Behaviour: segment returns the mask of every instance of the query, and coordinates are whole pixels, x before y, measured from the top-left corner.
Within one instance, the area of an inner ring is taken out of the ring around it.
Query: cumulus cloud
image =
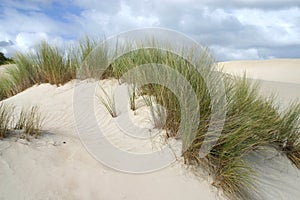
[[[300,4],[298,0],[234,0],[230,1],[216,0],[133,0],[100,1],[94,0],[68,0],[64,1],[46,0],[30,0],[25,2],[18,0],[4,0],[0,5],[0,15],[1,19],[0,26],[0,41],[13,41],[14,45],[0,47],[8,54],[12,54],[14,49],[30,49],[39,40],[46,39],[54,43],[60,43],[69,42],[83,35],[102,36],[108,36],[132,29],[147,27],[166,27],[182,32],[204,45],[210,47],[218,60],[249,59],[261,59],[285,57],[300,57]]]

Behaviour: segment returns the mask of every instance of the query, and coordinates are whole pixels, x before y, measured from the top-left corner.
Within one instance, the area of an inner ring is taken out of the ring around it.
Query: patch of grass
[[[300,169],[300,103],[293,103],[289,108],[289,109],[282,114],[282,117],[280,122],[279,133],[280,133],[276,141],[278,144],[281,151],[285,152],[289,159]]]
[[[249,199],[255,192],[255,172],[249,166],[245,158],[248,154],[264,146],[269,145],[273,138],[272,133],[276,131],[277,126],[273,127],[279,119],[278,114],[273,106],[272,101],[268,102],[261,97],[258,92],[258,85],[250,83],[245,77],[230,79],[224,77],[226,81],[226,92],[227,96],[226,109],[227,112],[224,126],[220,136],[210,153],[203,158],[199,158],[200,148],[203,144],[207,131],[207,125],[199,127],[196,138],[188,150],[184,155],[187,163],[200,165],[213,176],[214,181],[213,185],[222,188],[224,192],[228,197],[236,199]]]
[[[76,65],[73,63],[71,61],[70,55],[63,55],[67,52],[60,52],[59,48],[50,46],[47,42],[43,41],[37,48],[37,52],[35,56],[35,60],[34,60],[39,69],[40,76],[41,78],[41,82],[44,82],[57,85],[63,84],[75,78],[76,76]]]
[[[20,133],[21,133],[21,137],[23,137],[29,140],[31,136],[36,137],[36,138],[40,135],[43,122],[43,118],[37,106],[34,106],[30,108],[22,108],[21,112],[17,118],[14,118],[14,113],[15,107],[11,105],[7,105],[1,102],[0,107],[0,138],[8,137],[10,133],[14,133],[17,129],[19,134]]]
[[[83,80],[89,78],[99,79],[103,79],[109,77],[110,77],[110,70],[105,70],[105,69],[108,64],[108,58],[109,50],[107,47],[105,42],[100,39],[93,39],[86,36],[86,37],[80,40],[79,43],[79,47],[77,53],[75,57],[79,58],[78,61],[78,74],[77,72],[78,77],[76,78]]]
[[[0,138],[3,138],[8,136],[11,131],[10,129],[11,127],[12,120],[12,116],[14,108],[13,106],[4,104],[5,103],[0,103]]]
[[[158,105],[156,99],[155,101],[154,97],[148,96],[143,96],[143,98],[146,104],[150,109],[151,118],[153,122],[155,128],[162,129],[165,127],[166,116],[164,108],[160,105]]]
[[[76,78],[76,70],[79,63],[74,59],[73,55],[69,49],[65,49],[59,50],[58,47],[49,45],[47,42],[43,41],[36,48],[34,52],[22,53],[17,53],[14,57],[15,66],[12,66],[6,69],[4,73],[1,75],[0,82],[0,96],[2,100],[23,91],[28,88],[36,84],[47,83],[58,85],[63,84],[71,80]]]
[[[34,137],[36,138],[41,134],[41,130],[43,122],[43,118],[44,119],[39,111],[39,108],[36,106],[34,106],[30,108],[22,108],[17,121],[14,127],[15,130],[20,130],[22,134],[21,137],[23,137],[27,139],[28,140],[30,140],[30,137]]]
[[[115,102],[114,94],[110,94],[110,96],[100,84],[98,84],[98,88],[100,88],[100,90],[96,95],[97,99],[101,102],[102,106],[103,104],[107,110],[113,118],[117,117],[116,103]]]
[[[229,97],[227,105],[228,112],[224,129],[221,136],[212,150],[205,158],[199,158],[199,151],[202,144],[207,133],[209,122],[211,115],[211,99],[208,86],[206,82],[207,78],[212,83],[219,81],[214,75],[214,66],[209,53],[205,53],[196,62],[200,68],[198,71],[188,62],[178,55],[175,55],[169,52],[155,49],[146,49],[133,52],[124,56],[121,61],[116,61],[114,68],[125,67],[119,70],[115,69],[115,71],[130,70],[130,67],[138,66],[143,64],[152,63],[164,64],[171,67],[182,75],[190,84],[197,97],[198,105],[193,105],[194,109],[199,109],[201,113],[200,119],[196,119],[199,123],[195,139],[186,151],[183,152],[186,163],[204,166],[207,170],[214,178],[214,185],[222,189],[228,197],[241,198],[249,197],[249,191],[253,188],[255,173],[249,166],[244,159],[247,154],[268,143],[269,135],[265,137],[258,137],[270,129],[271,122],[272,117],[270,117],[267,125],[260,128],[269,113],[273,112],[273,109],[268,108],[254,115],[256,108],[265,108],[265,102],[258,96],[257,89],[247,82],[245,77],[241,80],[234,79],[230,80],[223,76],[226,81],[226,93]],[[194,117],[190,112],[186,113],[181,112],[180,100],[189,105],[190,100],[186,94],[186,88],[178,84],[175,90],[176,94],[165,86],[156,84],[147,84],[142,87],[140,93],[143,95],[151,96],[152,100],[146,99],[147,103],[150,107],[155,126],[166,128],[167,137],[181,137],[185,146],[189,146],[189,140],[193,134],[188,124],[183,128],[184,132],[179,136],[178,133],[183,114],[191,125]],[[158,70],[152,70],[151,73],[162,82],[180,83],[178,79],[173,73],[165,73]],[[131,76],[130,82],[143,82],[149,74],[141,72],[134,81]],[[158,114],[153,105],[159,105],[165,108],[166,113],[164,118]],[[110,74],[116,78],[120,77],[119,73],[115,74]],[[259,115],[269,109],[269,111],[259,118]],[[126,67],[121,64],[126,62]],[[210,87],[216,87],[213,83]],[[275,118],[278,115],[271,115]],[[255,129],[259,131],[255,134]]]
[[[136,84],[130,84],[130,86],[129,84],[127,88],[128,90],[128,94],[130,95],[129,98],[130,105],[130,109],[134,111],[136,110],[136,105],[137,91]]]
[[[18,93],[18,91],[15,91],[14,85],[12,81],[9,78],[9,77],[2,75],[0,75],[0,100],[6,99],[6,98],[14,95]]]

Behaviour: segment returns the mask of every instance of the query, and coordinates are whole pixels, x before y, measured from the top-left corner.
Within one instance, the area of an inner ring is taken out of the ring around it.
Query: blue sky
[[[108,1],[102,0],[63,0],[59,1],[49,0],[0,0],[0,51],[11,57],[17,51],[27,51],[34,47],[38,42],[44,39],[56,45],[69,45],[85,35],[98,36],[108,36],[132,29],[147,27],[159,27],[173,29],[189,36],[201,44],[209,47],[215,55],[217,60],[263,59],[280,58],[300,58],[300,0],[233,0],[229,1],[219,0],[122,0]]]

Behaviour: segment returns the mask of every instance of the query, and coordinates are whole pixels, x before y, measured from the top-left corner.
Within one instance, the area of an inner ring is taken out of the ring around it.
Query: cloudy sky
[[[290,58],[300,58],[300,0],[187,0],[90,0],[0,0],[0,51],[11,57],[15,51],[25,51],[31,48],[39,41],[45,39],[51,43],[61,45],[70,43],[85,35],[98,36],[110,36],[124,31],[146,27],[159,27],[173,29],[189,36],[212,50],[217,60],[221,61],[228,60],[251,59]]]

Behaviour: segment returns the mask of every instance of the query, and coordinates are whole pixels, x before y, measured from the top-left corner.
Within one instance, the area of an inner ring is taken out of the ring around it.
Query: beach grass
[[[280,150],[284,152],[293,163],[300,169],[300,103],[295,102],[290,105],[289,109],[285,111],[282,115],[281,121],[279,129],[279,135],[276,141],[278,145],[279,143]]]
[[[137,93],[137,89],[135,84],[132,84],[128,86],[128,94],[131,96],[129,97],[130,103],[130,109],[134,111],[136,110],[136,103]]]
[[[157,104],[157,101],[152,97],[154,96],[145,96],[144,94],[143,99],[145,103],[150,109],[150,113],[152,122],[154,126],[154,128],[160,129],[164,129],[165,128],[166,116],[165,110],[161,105]]]
[[[12,67],[0,77],[0,98],[4,99],[18,93],[35,84],[46,83],[54,84],[58,86],[76,78],[82,79],[91,78],[99,79],[114,78],[118,79],[119,83],[126,82],[134,87],[128,89],[134,93],[130,98],[130,109],[136,110],[135,100],[138,94],[143,96],[150,109],[155,128],[165,128],[167,137],[173,137],[182,139],[183,145],[183,156],[186,164],[200,167],[208,172],[212,177],[214,186],[222,189],[227,197],[233,199],[251,199],[255,191],[255,172],[248,163],[246,158],[250,153],[267,146],[272,147],[285,154],[299,169],[300,167],[300,105],[297,101],[284,111],[280,111],[276,98],[270,94],[269,98],[263,97],[259,94],[259,84],[250,82],[245,75],[241,77],[228,76],[215,68],[213,57],[207,49],[195,58],[193,49],[180,55],[172,53],[172,45],[166,44],[166,49],[159,49],[151,48],[143,49],[143,44],[135,51],[128,52],[109,64],[107,58],[107,48],[103,42],[101,47],[98,41],[86,37],[72,50],[68,49],[62,50],[43,42],[37,47],[35,53],[22,54],[18,53],[15,57],[16,67]],[[226,114],[224,126],[218,139],[211,139],[215,144],[209,153],[202,157],[200,156],[201,146],[204,144],[212,115],[212,102],[218,104],[222,98],[226,98],[225,108]],[[22,129],[29,135],[38,135],[41,127],[41,118],[36,108],[21,112],[16,128]],[[153,63],[171,67],[166,71],[158,70],[154,64],[148,66],[151,70],[150,74],[162,83],[169,82],[176,86],[173,90],[164,85],[151,83],[138,87],[140,83],[147,82],[149,75],[142,70],[127,79],[122,76],[135,67]],[[96,96],[101,104],[105,107],[112,117],[117,117],[117,113],[114,96],[110,94],[100,85],[100,91]],[[1,105],[0,109],[1,125],[0,136],[5,136],[9,131],[10,120],[8,107]],[[180,74],[190,85],[198,101],[194,105],[190,95],[185,95],[189,88],[182,84],[176,73]],[[218,91],[219,76],[224,82],[224,96],[219,96],[210,91]],[[190,105],[191,110],[183,110],[181,105]],[[193,110],[199,110],[201,114],[198,119]],[[197,121],[197,126],[195,130],[190,128]],[[194,64],[188,61],[189,57],[193,58]],[[181,124],[184,121],[188,122],[182,128]]]
[[[100,84],[98,84],[98,88],[101,90],[97,92],[96,96],[99,101],[106,109],[113,118],[117,117],[117,113],[116,104],[115,100],[114,95],[113,93],[109,94]]]
[[[30,140],[30,137],[34,137],[36,138],[41,134],[41,130],[44,119],[41,112],[39,110],[38,106],[33,106],[30,108],[22,108],[17,121],[14,127],[14,130],[20,130],[22,134],[21,137],[23,137],[27,139],[28,140]]]
[[[6,137],[10,134],[11,130],[10,131],[12,120],[12,115],[14,108],[13,106],[4,104],[5,103],[0,103],[0,138],[2,138]]]
[[[10,104],[6,104],[2,102],[0,105],[0,138],[10,137],[8,136],[12,133],[17,133],[21,138],[25,138],[30,141],[30,137],[34,137],[36,138],[41,134],[41,130],[43,123],[44,118],[42,114],[37,106],[34,106],[30,108],[22,108],[21,112],[20,113],[17,117],[14,115],[15,108],[16,107]]]

